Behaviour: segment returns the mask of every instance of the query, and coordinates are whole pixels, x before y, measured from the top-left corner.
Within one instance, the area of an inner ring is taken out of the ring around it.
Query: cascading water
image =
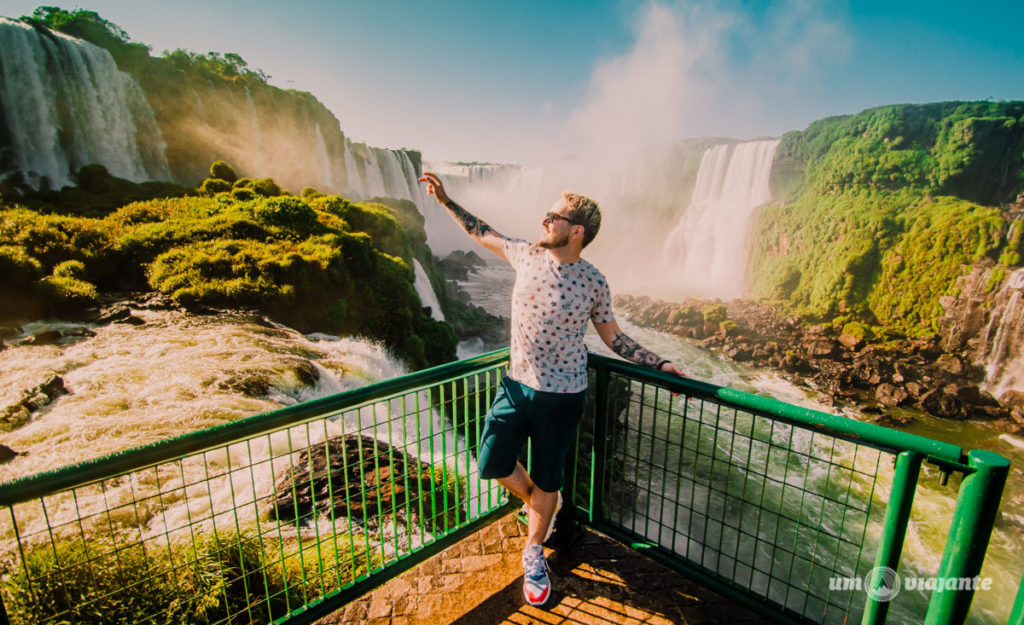
[[[162,137],[151,109],[138,83],[129,75],[119,70],[109,52],[87,42],[18,21],[0,18],[0,122],[5,126],[0,138],[6,138],[6,145],[0,143],[0,154],[6,153],[8,171],[0,171],[0,175],[20,172],[31,186],[47,185],[57,188],[73,183],[73,177],[82,166],[95,163],[104,165],[111,174],[134,181],[171,179]]]
[[[326,143],[320,128],[319,124],[315,124],[315,129],[317,153],[319,159],[322,172],[322,178],[321,183],[325,189],[333,189],[334,185],[332,171],[332,165],[330,157],[327,150]]]
[[[425,271],[419,261],[414,260],[415,282],[415,287],[423,305],[431,308],[431,316],[438,321],[444,321],[444,316],[438,300]]]
[[[681,290],[698,291],[702,294],[723,297],[738,297],[743,294],[747,257],[747,234],[750,218],[755,208],[771,200],[769,180],[773,159],[779,140],[745,142],[734,146],[722,145],[710,149],[703,155],[691,203],[665,241],[662,252],[663,258],[674,274],[673,279]]]
[[[1024,269],[1016,269],[1006,279],[1002,287],[993,299],[994,305],[989,315],[989,323],[982,333],[985,340],[986,388],[997,398],[1007,391],[1024,389],[1024,358],[1021,358],[1021,349],[1024,343]]]

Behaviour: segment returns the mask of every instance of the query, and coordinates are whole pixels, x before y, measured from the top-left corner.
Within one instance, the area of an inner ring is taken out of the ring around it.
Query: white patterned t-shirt
[[[609,288],[606,279],[598,269],[585,260],[569,263],[561,263],[545,249],[523,240],[505,238],[501,246],[516,275],[512,297],[511,320],[511,356],[509,378],[536,390],[563,393],[579,392],[587,388],[587,353],[584,343],[585,328],[591,320],[600,323],[614,321]]]

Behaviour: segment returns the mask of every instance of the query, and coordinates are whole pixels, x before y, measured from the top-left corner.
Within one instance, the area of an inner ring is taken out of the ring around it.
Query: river
[[[903,431],[955,444],[965,449],[987,449],[1003,455],[1011,461],[1010,474],[981,577],[992,577],[992,590],[976,592],[969,623],[980,625],[1001,625],[1007,621],[1024,563],[1024,438],[1001,432],[983,422],[940,419],[917,411],[907,410],[913,421]],[[775,372],[754,369],[731,361],[701,346],[698,341],[636,326],[623,319],[618,320],[624,331],[643,345],[680,365],[693,378],[825,412],[856,418],[861,414],[855,405],[829,407],[817,401],[815,390],[795,385]],[[923,469],[907,534],[900,571],[902,575],[932,576],[939,566],[950,517],[956,501],[956,479],[941,487],[939,470],[927,464]],[[488,266],[459,285],[471,296],[473,302],[492,313],[507,316],[514,273],[505,263],[488,257]],[[928,592],[904,590],[905,599],[894,601],[889,623],[916,623],[927,601]],[[882,461],[878,466],[880,487],[872,495],[875,505],[888,503],[888,487],[892,475],[892,464]],[[586,338],[587,348],[596,353],[614,356],[590,327]],[[668,424],[669,436],[683,436],[682,424]],[[866,566],[871,569],[874,554],[870,552]],[[655,516],[647,511],[640,511],[644,517]]]

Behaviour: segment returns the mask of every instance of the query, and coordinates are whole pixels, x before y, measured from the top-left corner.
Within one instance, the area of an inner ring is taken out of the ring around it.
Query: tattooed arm
[[[635,363],[678,375],[683,376],[685,375],[678,366],[641,346],[633,339],[620,330],[617,321],[612,321],[593,324],[605,344],[614,352],[620,356]]]
[[[468,235],[484,247],[502,258],[506,258],[501,243],[504,237],[485,222],[471,214],[456,203],[448,196],[439,177],[431,172],[424,172],[419,181],[427,183],[427,193],[435,196],[438,202],[445,206],[449,213]]]

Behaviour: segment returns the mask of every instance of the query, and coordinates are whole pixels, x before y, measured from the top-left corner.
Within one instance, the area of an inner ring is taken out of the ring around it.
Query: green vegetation
[[[87,544],[80,538],[59,539],[27,550],[24,556],[25,567],[9,572],[4,585],[4,602],[13,624],[28,624],[56,618],[54,622],[111,624],[153,622],[184,625],[199,622],[245,623],[270,623],[309,601],[339,588],[380,565],[380,556],[367,553],[361,543],[341,537],[323,543],[275,538],[254,528],[206,533],[193,544],[156,545],[136,541],[91,537]]]
[[[1020,264],[1022,242],[1019,228],[1010,228],[1011,217],[1000,208],[1024,190],[1024,102],[953,102],[922,105],[900,105],[871,109],[852,116],[828,118],[812,123],[805,131],[787,133],[779,147],[773,172],[773,190],[787,202],[761,210],[757,219],[751,261],[752,291],[812,320],[827,321],[839,316],[913,335],[935,334],[943,311],[939,298],[954,293],[956,281],[974,263],[1001,263],[1004,267]]]
[[[414,241],[425,241],[421,220],[411,236],[403,224],[416,225],[381,203],[352,203],[340,197],[318,195],[308,201],[285,195],[237,197],[243,186],[229,192],[134,202],[99,217],[43,213],[18,206],[0,208],[0,284],[11,297],[0,309],[2,315],[58,315],[94,305],[102,292],[157,290],[184,307],[253,308],[303,332],[318,331],[365,336],[383,341],[415,369],[454,360],[456,340],[452,328],[425,315],[414,288],[413,257],[426,246],[414,246]],[[254,186],[268,192],[276,189],[271,179],[254,180]],[[223,163],[217,175],[230,175]],[[209,178],[213,182],[229,185],[223,178]]]

